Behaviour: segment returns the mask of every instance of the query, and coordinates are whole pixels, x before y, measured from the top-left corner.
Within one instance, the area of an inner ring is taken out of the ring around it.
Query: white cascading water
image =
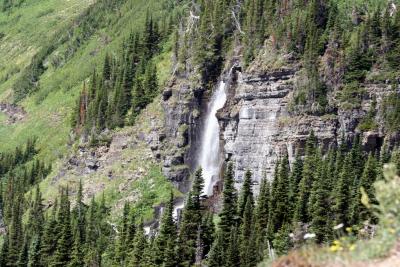
[[[212,195],[213,184],[218,180],[220,161],[219,127],[218,121],[216,117],[217,111],[223,107],[226,101],[225,84],[222,80],[214,93],[208,105],[200,148],[200,153],[198,162],[198,166],[201,166],[203,170],[203,176],[205,183],[203,194]],[[185,204],[183,199],[174,204],[173,216],[175,220],[179,219],[181,210],[183,209]]]
[[[198,164],[202,168],[203,172],[204,184],[204,193],[208,195],[212,195],[213,186],[218,179],[219,172],[220,168],[220,149],[219,128],[219,124],[216,115],[217,111],[222,108],[225,104],[227,96],[225,90],[225,82],[221,81],[217,89],[213,94],[211,100],[208,105],[200,148],[200,152]]]
[[[174,205],[173,214],[173,218],[176,220],[178,220],[180,215],[181,210],[184,208],[184,204],[185,204],[183,199],[181,200],[177,203]]]

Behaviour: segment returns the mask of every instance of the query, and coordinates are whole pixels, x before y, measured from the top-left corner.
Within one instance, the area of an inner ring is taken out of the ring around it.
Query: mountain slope
[[[81,90],[89,81],[94,69],[100,72],[106,54],[116,55],[132,32],[143,32],[146,17],[151,9],[151,15],[157,21],[168,12],[172,16],[178,11],[169,5],[170,1],[104,1],[95,2],[69,1],[62,3],[55,1],[28,1],[1,14],[3,22],[0,31],[5,33],[0,44],[7,49],[1,49],[1,57],[5,64],[2,70],[3,80],[0,85],[4,107],[0,127],[0,152],[14,151],[15,147],[23,146],[29,138],[36,137],[37,158],[53,166],[53,171],[41,185],[44,197],[51,204],[56,196],[60,186],[69,185],[72,192],[76,191],[80,180],[85,180],[85,199],[105,193],[112,203],[120,209],[125,198],[137,200],[142,193],[146,193],[141,205],[147,219],[152,219],[153,213],[152,207],[168,197],[166,188],[170,187],[161,172],[159,162],[152,160],[151,150],[144,144],[145,140],[132,141],[128,152],[125,146],[112,153],[113,160],[105,158],[99,171],[84,177],[92,171],[86,167],[86,160],[78,153],[81,149],[86,150],[85,146],[81,147],[79,139],[73,141],[74,136],[71,130],[71,117]],[[108,139],[117,141],[128,134],[135,140],[139,136],[150,134],[153,128],[162,127],[162,123],[147,127],[148,117],[157,116],[160,120],[163,116],[161,110],[150,107],[142,116],[141,122],[134,128],[118,129],[109,133]],[[43,71],[38,73],[37,82],[31,84],[28,88],[31,92],[15,103],[15,89],[19,82],[32,68],[35,58],[39,58],[40,65],[44,66]],[[167,40],[160,49],[160,53],[154,60],[157,66],[159,83],[162,85],[169,76],[171,43]],[[78,168],[68,172],[70,163],[76,155],[83,163],[83,169]],[[157,181],[153,192],[153,185],[147,183],[148,178]],[[131,162],[135,163],[126,170],[122,169]],[[113,172],[114,179],[108,178],[109,172]],[[36,27],[26,27],[30,24],[36,24]],[[12,68],[19,68],[18,72],[13,72]],[[11,50],[18,42],[20,45]],[[106,7],[115,4],[114,8]],[[131,178],[135,181],[133,186]]]
[[[4,58],[13,63],[2,69],[0,115],[0,223],[3,243],[0,255],[0,265],[61,266],[254,266],[263,261],[270,261],[295,249],[307,251],[307,244],[320,248],[315,257],[322,256],[323,265],[335,256],[366,260],[387,255],[398,238],[398,208],[393,205],[398,189],[400,122],[399,72],[400,28],[399,1],[246,0],[242,1],[219,0],[211,1],[101,0],[81,5],[69,0],[65,9],[48,0],[38,2],[4,0],[3,7]],[[217,174],[211,175],[198,164],[199,154],[213,154]],[[211,138],[217,142],[202,142],[208,118],[216,113],[217,120]],[[218,97],[216,88],[222,90],[224,107],[216,112],[209,107],[210,101]],[[372,246],[365,251],[360,239],[371,239]],[[26,27],[27,23],[38,19],[38,30]],[[57,14],[66,14],[68,21],[51,20]],[[384,166],[391,162],[390,172],[384,180]],[[16,52],[8,47],[19,42],[22,47]],[[44,42],[37,36],[37,32],[47,35]]]

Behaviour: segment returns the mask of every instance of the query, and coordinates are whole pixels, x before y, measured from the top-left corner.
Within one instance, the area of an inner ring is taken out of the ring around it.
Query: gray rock
[[[252,171],[255,184],[259,184],[263,177],[272,179],[276,163],[283,155],[287,154],[292,164],[297,153],[303,154],[306,141],[309,135],[313,131],[324,151],[340,143],[343,136],[345,142],[351,142],[355,135],[362,134],[363,147],[368,151],[372,151],[381,146],[386,135],[384,129],[381,104],[383,100],[392,90],[389,84],[369,82],[363,85],[366,94],[359,108],[347,110],[340,107],[331,110],[331,114],[321,116],[313,115],[297,115],[289,112],[289,104],[295,89],[294,85],[298,76],[298,67],[289,67],[264,73],[245,71],[236,62],[227,78],[227,104],[217,114],[220,126],[220,137],[224,160],[234,162],[237,185],[239,188],[247,169]],[[199,148],[204,111],[210,94],[189,80],[190,75],[185,75],[172,81],[164,91],[162,103],[165,113],[164,133],[158,135],[159,144],[153,151],[157,158],[163,161],[163,172],[177,187],[185,192],[189,187],[189,176],[196,166],[196,159]],[[369,109],[373,98],[377,99],[377,117],[378,129],[370,132],[362,133],[357,127]],[[328,97],[331,103],[336,103],[335,92],[331,92]],[[391,134],[392,143],[400,139],[400,134]]]
[[[218,114],[221,130],[221,139],[223,143],[225,160],[233,162],[235,167],[235,177],[239,187],[247,169],[252,170],[255,183],[259,183],[264,176],[272,180],[277,159],[288,153],[290,163],[294,160],[296,153],[304,153],[305,142],[312,130],[325,151],[340,142],[343,133],[346,141],[351,141],[355,135],[361,132],[356,128],[368,110],[373,96],[378,100],[378,111],[382,100],[391,90],[388,85],[366,84],[365,88],[369,95],[362,103],[362,108],[351,110],[343,110],[339,108],[337,115],[315,116],[307,115],[297,116],[290,113],[288,105],[293,91],[296,74],[295,68],[263,74],[235,72],[231,79],[237,82],[231,83],[228,92],[228,103]],[[371,151],[383,144],[384,132],[382,124],[375,132],[364,133],[362,137],[364,146],[367,150]]]

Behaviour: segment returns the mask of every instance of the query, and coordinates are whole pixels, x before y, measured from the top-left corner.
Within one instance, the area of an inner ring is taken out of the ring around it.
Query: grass
[[[114,140],[109,151],[104,154],[100,159],[100,167],[96,172],[88,173],[82,173],[76,167],[66,168],[61,160],[56,162],[57,166],[54,166],[52,174],[41,183],[41,190],[45,199],[50,202],[58,195],[58,187],[68,185],[73,196],[76,192],[79,184],[79,180],[82,180],[84,190],[85,202],[89,202],[91,197],[101,198],[104,193],[108,206],[112,207],[111,219],[116,219],[126,201],[133,203],[137,214],[137,218],[143,217],[145,221],[151,220],[153,216],[154,207],[167,201],[171,190],[173,190],[175,195],[179,197],[181,193],[177,191],[162,173],[160,164],[154,159],[152,151],[146,143],[146,140],[141,140],[140,136],[149,136],[154,129],[160,129],[163,125],[163,108],[159,105],[160,97],[146,107],[139,116],[136,125],[115,130],[112,134]],[[58,177],[59,172],[63,172],[62,176]]]
[[[37,146],[40,150],[38,157],[52,163],[53,171],[40,185],[45,201],[50,204],[58,194],[59,186],[68,185],[73,196],[81,178],[84,184],[85,193],[88,198],[93,195],[97,198],[104,194],[113,211],[112,216],[116,215],[125,200],[135,202],[138,212],[142,214],[146,220],[151,220],[153,207],[167,200],[172,186],[161,172],[161,166],[147,155],[152,153],[144,143],[137,142],[137,146],[121,151],[117,158],[104,163],[104,170],[86,175],[70,172],[59,175],[69,154],[75,149],[68,145],[70,137],[70,114],[84,82],[88,80],[94,68],[100,70],[106,53],[113,53],[121,48],[122,43],[132,31],[142,31],[147,11],[151,11],[154,18],[160,18],[168,12],[162,4],[167,1],[151,0],[127,0],[118,12],[107,15],[107,26],[97,29],[95,33],[77,49],[75,53],[60,65],[51,63],[57,61],[59,55],[63,55],[68,48],[68,43],[61,44],[44,60],[47,68],[40,78],[38,89],[19,104],[26,110],[27,116],[23,121],[10,125],[3,123],[7,118],[0,112],[0,152],[10,150],[26,142],[28,138],[34,136],[38,138]],[[57,33],[82,13],[94,0],[26,0],[23,5],[8,14],[0,13],[0,102],[12,100],[12,85],[35,54]],[[112,135],[125,135],[135,136],[140,132],[148,133],[152,128],[155,120],[163,121],[163,111],[156,98],[156,103],[149,105],[138,120],[138,125],[115,130]],[[168,40],[161,49],[161,54],[154,59],[157,66],[160,89],[169,78],[172,40]],[[113,174],[112,179],[107,176],[110,170]]]
[[[84,9],[93,2],[89,0],[26,0],[21,7],[12,9],[12,11],[5,13],[0,11],[0,32],[4,36],[0,43],[0,76],[3,83],[0,84],[0,101],[8,98],[12,84],[17,77],[18,71],[22,69],[28,65],[32,57],[40,48],[44,44],[50,40],[52,35],[63,27],[67,23],[71,21],[75,17]]]
[[[3,114],[5,113],[0,113],[0,124],[6,123],[7,119],[8,119],[7,115]]]
[[[66,145],[69,134],[69,115],[84,81],[89,77],[94,68],[99,68],[107,51],[112,53],[120,48],[122,42],[132,30],[141,31],[143,26],[147,9],[152,10],[154,17],[164,15],[160,1],[128,0],[126,4],[122,6],[119,17],[115,15],[110,25],[97,31],[88,41],[80,47],[73,57],[60,67],[56,68],[50,64],[46,72],[41,76],[39,90],[21,103],[28,113],[28,119],[17,125],[0,125],[0,151],[9,150],[25,142],[28,137],[33,135],[38,137],[38,143],[41,149],[40,156],[50,161],[62,157],[67,151]],[[0,49],[0,60],[11,62],[10,66],[0,70],[0,77],[4,76],[11,69],[22,69],[27,65],[35,52],[39,49],[42,44],[51,39],[51,34],[59,29],[80,12],[88,5],[90,1],[66,0],[61,3],[59,1],[44,0],[40,1],[29,1],[10,15],[0,14],[0,32],[6,33],[1,46],[14,47],[18,42],[21,48],[16,50]],[[161,84],[168,78],[170,69],[170,54],[171,42],[167,42],[163,48],[163,52],[156,59]],[[0,101],[9,98],[12,84],[19,74],[15,73],[6,81],[0,84]],[[66,46],[62,46],[49,56],[49,60],[56,55],[64,52]],[[27,26],[27,24],[36,25],[35,29]],[[104,39],[112,40],[104,43]],[[14,23],[13,27],[7,28]]]

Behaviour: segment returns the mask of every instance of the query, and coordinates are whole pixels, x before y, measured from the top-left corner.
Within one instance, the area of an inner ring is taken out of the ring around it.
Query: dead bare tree
[[[233,6],[231,11],[232,17],[236,27],[240,34],[245,35],[245,32],[243,31],[242,30],[240,22],[238,18],[238,14],[240,13],[241,7],[242,4],[240,0],[238,0],[236,4],[236,5]]]
[[[197,28],[198,22],[200,20],[200,16],[195,14],[199,14],[200,12],[200,7],[193,1],[192,0],[191,8],[186,27],[186,32],[193,32],[191,31],[195,28]]]

